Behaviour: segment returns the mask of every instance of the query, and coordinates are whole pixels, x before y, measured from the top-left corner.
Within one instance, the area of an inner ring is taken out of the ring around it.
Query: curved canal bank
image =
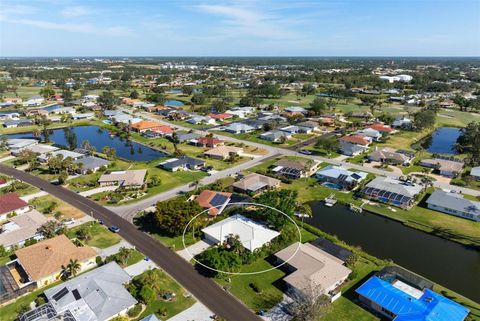
[[[383,259],[391,259],[396,263],[437,283],[453,290],[475,301],[480,303],[480,293],[478,284],[480,284],[480,252],[474,249],[406,226],[399,222],[364,211],[362,214],[351,212],[346,206],[338,205],[332,208],[325,207],[320,201],[310,203],[314,216],[304,221],[309,224],[322,230],[327,233],[335,235],[340,239],[352,245],[359,246],[368,253]]]

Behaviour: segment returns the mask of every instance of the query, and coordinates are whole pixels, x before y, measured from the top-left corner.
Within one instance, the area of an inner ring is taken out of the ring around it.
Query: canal
[[[100,153],[105,146],[114,147],[116,151],[116,156],[127,160],[138,161],[150,161],[168,156],[167,154],[136,142],[126,140],[114,135],[110,135],[108,130],[95,126],[78,126],[51,130],[50,139],[56,146],[67,147],[81,148],[84,141],[88,141]],[[28,133],[14,134],[7,135],[8,138],[34,138],[32,132]]]
[[[361,214],[352,212],[345,206],[337,205],[332,208],[325,207],[321,202],[317,201],[310,203],[314,214],[312,218],[304,220],[309,224],[337,237],[349,244],[359,246],[370,254],[383,259],[391,259],[396,263],[450,289],[455,291],[475,301],[480,303],[480,251],[407,227],[400,223],[365,211]]]

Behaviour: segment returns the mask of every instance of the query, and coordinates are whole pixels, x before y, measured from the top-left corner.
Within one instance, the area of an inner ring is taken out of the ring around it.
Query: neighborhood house
[[[108,174],[104,174],[100,177],[98,181],[101,186],[116,185],[127,188],[132,188],[139,187],[143,186],[147,172],[144,168],[139,170],[135,170],[115,171]]]
[[[426,201],[428,208],[448,214],[465,218],[470,219],[476,221],[480,221],[480,202],[467,199],[464,198],[463,195],[457,193],[447,192],[440,190],[435,190],[431,195]]]
[[[407,208],[413,205],[415,201],[415,197],[422,192],[422,186],[408,181],[403,181],[392,178],[384,177],[376,177],[363,188],[361,192],[366,198],[375,200],[380,202],[385,203],[403,208]]]
[[[276,188],[280,186],[281,181],[277,179],[255,173],[251,173],[233,184],[234,189],[240,192],[247,193],[258,193],[268,189]]]
[[[195,200],[203,209],[208,209],[209,215],[214,216],[221,214],[230,201],[232,193],[223,192],[219,192],[208,190],[204,190],[199,194]]]

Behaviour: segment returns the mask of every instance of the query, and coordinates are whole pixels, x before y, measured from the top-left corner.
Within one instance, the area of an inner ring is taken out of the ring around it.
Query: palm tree
[[[70,259],[69,263],[67,265],[64,270],[65,274],[67,278],[72,276],[76,276],[77,274],[80,270],[81,266],[77,259]]]

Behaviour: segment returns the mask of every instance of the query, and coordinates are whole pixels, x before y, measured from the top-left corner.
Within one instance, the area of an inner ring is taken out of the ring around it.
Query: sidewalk
[[[124,240],[121,240],[119,243],[107,248],[103,249],[95,248],[96,251],[98,255],[102,257],[102,259],[103,259],[109,256],[117,253],[122,247],[129,248],[134,248],[134,246]]]
[[[11,156],[5,156],[7,157],[0,158],[0,163],[3,162],[13,159],[15,159],[15,156],[9,155]]]
[[[199,302],[197,302],[189,308],[183,311],[169,319],[166,321],[213,321],[214,314],[206,307]]]
[[[192,256],[195,256],[201,253],[214,244],[209,242],[202,240],[190,246],[189,246],[185,249],[175,252],[179,255],[186,260],[189,261],[192,259]]]

